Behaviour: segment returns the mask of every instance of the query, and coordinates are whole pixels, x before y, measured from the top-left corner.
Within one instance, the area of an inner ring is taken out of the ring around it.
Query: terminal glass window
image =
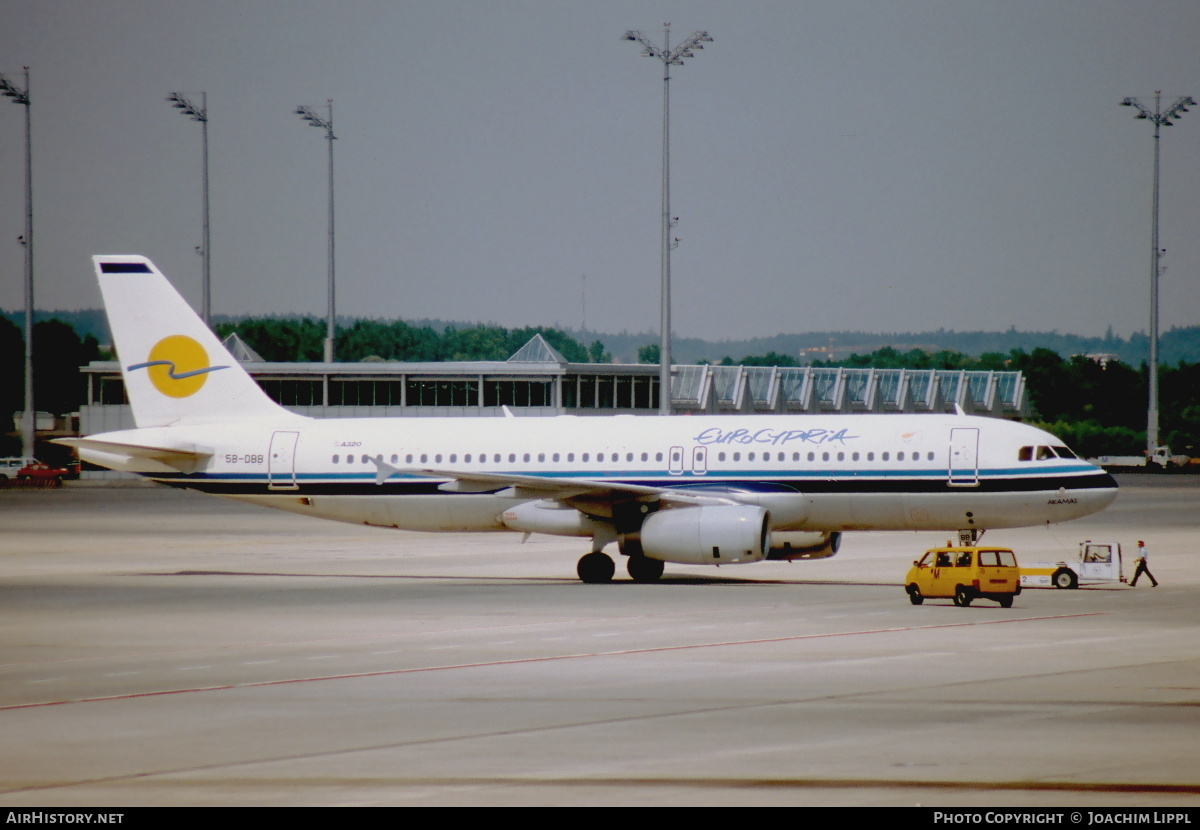
[[[271,399],[283,406],[304,406],[321,405],[323,401],[323,392],[321,379],[256,379],[259,385]]]
[[[478,383],[473,381],[419,380],[409,379],[406,384],[406,405],[411,406],[466,407],[478,406]]]
[[[554,406],[552,381],[518,380],[484,380],[484,406],[491,407],[507,406],[528,407]]]

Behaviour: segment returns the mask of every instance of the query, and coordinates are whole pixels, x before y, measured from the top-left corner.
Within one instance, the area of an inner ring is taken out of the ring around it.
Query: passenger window
[[[543,453],[539,453],[538,456],[538,462],[541,463],[545,461],[545,454]]]
[[[734,452],[733,455],[732,460],[735,462],[740,461],[740,452]]]
[[[582,456],[582,461],[585,463],[589,462],[590,453],[583,453]]]
[[[568,453],[567,456],[567,461],[570,462],[574,462],[574,453]]]
[[[552,461],[556,463],[560,461],[560,454],[555,452],[552,456]]]
[[[514,453],[510,453],[508,459],[510,463],[514,463],[516,460],[516,454]]]
[[[889,461],[890,455],[890,453],[885,451],[886,452],[883,452],[881,457],[883,462],[884,461]]]
[[[627,453],[626,456],[626,461],[628,462],[632,462],[634,457],[632,453]]]
[[[597,461],[602,463],[605,459],[605,454],[603,453],[598,453],[597,456]]]
[[[897,453],[897,461],[904,461],[905,459],[905,452],[901,451]]]
[[[472,455],[473,454],[466,454],[464,458],[464,463],[471,463]]]
[[[866,457],[867,461],[873,461],[874,459],[874,453],[872,452],[868,452]]]
[[[757,455],[753,452],[749,452],[751,453],[748,453],[748,461],[754,461],[756,456]]]
[[[337,463],[339,462],[339,455],[334,454],[332,458],[332,462],[336,464]]]
[[[648,461],[648,453],[643,452],[640,457],[642,462],[644,462]]]
[[[829,461],[830,456],[828,452],[823,452],[822,455],[822,460],[826,462]]]
[[[815,461],[815,453],[810,451],[807,455],[807,459],[810,463],[811,462]]]
[[[411,454],[407,454],[405,463],[411,464],[413,461],[413,455]]]
[[[663,459],[663,453],[661,452],[657,452],[655,456],[655,460],[660,463]],[[722,460],[724,460],[724,457],[722,453]]]
[[[390,458],[390,463],[394,464],[399,462],[398,461],[398,457],[396,454],[392,454]]]
[[[427,454],[421,454],[420,459],[421,464],[427,463]]]
[[[531,457],[529,453],[524,453],[523,457],[523,461],[527,463],[530,461]]]
[[[858,461],[859,459],[859,453],[855,451],[852,455],[852,461]]]
[[[724,451],[718,453],[718,461],[723,462],[726,460],[726,455]],[[661,460],[661,458],[658,459]]]
[[[435,463],[441,463],[442,459],[442,455],[440,453],[435,455]]]
[[[451,454],[449,457],[449,462],[452,463],[456,463],[457,458],[457,454]]]
[[[842,452],[838,452],[837,457],[837,461],[842,462],[845,458],[845,454]]]

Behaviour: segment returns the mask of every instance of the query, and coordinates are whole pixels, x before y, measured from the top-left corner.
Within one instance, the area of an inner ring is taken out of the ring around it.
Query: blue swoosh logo
[[[174,380],[179,380],[198,375],[223,369],[230,368],[227,366],[212,366],[193,370],[185,372],[176,372],[174,361],[162,360],[157,360],[131,365],[127,367],[127,371],[133,371],[154,366],[165,366],[169,367],[168,372],[169,377]]]

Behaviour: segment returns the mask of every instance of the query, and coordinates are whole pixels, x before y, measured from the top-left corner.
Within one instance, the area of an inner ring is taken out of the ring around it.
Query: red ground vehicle
[[[66,478],[71,477],[71,473],[68,469],[40,462],[34,461],[18,470],[15,477],[18,484],[29,486],[61,486]]]

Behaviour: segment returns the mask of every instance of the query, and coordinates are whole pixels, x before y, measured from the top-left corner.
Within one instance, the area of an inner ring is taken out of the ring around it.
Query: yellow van
[[[1011,607],[1014,597],[1021,592],[1019,568],[1014,552],[1010,549],[987,547],[944,547],[929,550],[920,560],[914,562],[905,579],[905,589],[913,605],[921,605],[925,598],[952,598],[955,606],[966,607],[976,598],[995,599],[1003,609]]]

